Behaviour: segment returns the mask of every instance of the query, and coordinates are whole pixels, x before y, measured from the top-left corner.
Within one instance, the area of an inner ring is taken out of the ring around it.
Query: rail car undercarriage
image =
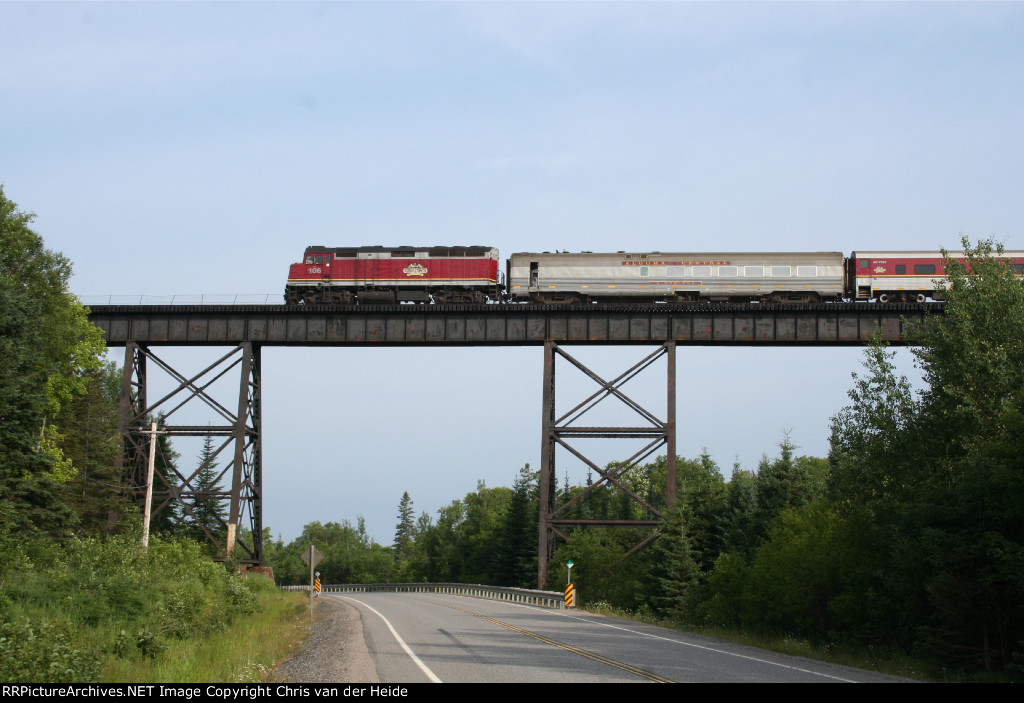
[[[444,288],[430,291],[419,290],[373,288],[365,288],[353,290],[330,286],[288,286],[285,292],[285,302],[290,305],[309,304],[320,304],[342,306],[361,304],[394,304],[399,303],[434,304],[485,304],[489,297],[483,290],[460,288]]]
[[[778,303],[813,304],[823,302],[837,302],[843,299],[839,296],[823,296],[815,292],[775,292],[761,296],[728,296],[708,295],[702,296],[694,292],[679,293],[674,295],[650,296],[625,295],[611,296],[605,295],[597,296],[571,292],[536,292],[529,295],[528,302],[556,305],[563,304],[662,304],[725,303],[727,304]]]

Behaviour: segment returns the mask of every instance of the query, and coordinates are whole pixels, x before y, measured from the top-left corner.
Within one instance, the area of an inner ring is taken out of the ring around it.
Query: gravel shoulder
[[[309,629],[309,637],[299,653],[276,667],[270,678],[275,681],[301,683],[379,683],[377,671],[365,643],[362,620],[358,610],[337,597],[321,596],[315,600],[313,624]]]

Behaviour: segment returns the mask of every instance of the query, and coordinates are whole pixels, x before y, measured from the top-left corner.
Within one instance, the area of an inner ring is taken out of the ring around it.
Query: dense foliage
[[[8,545],[4,557],[18,566],[7,570],[0,595],[0,672],[1,682],[86,682],[100,680],[104,666],[119,661],[158,657],[174,641],[200,640],[224,629],[237,618],[255,614],[273,583],[263,578],[243,579],[211,560],[193,540],[152,538],[148,551],[140,551],[138,531],[129,531],[124,534],[102,538],[73,538],[62,544],[36,539]]]
[[[0,484],[0,508],[14,524],[15,531],[39,531],[61,535],[75,523],[75,517],[60,498],[59,486],[76,478],[76,468],[60,447],[65,440],[55,418],[86,391],[100,368],[103,343],[99,330],[88,322],[86,310],[67,289],[72,267],[65,257],[44,247],[43,240],[29,226],[35,216],[20,210],[4,193],[0,185],[0,360]]]
[[[907,382],[895,374],[888,354],[878,347],[869,352],[866,375],[850,393],[853,403],[833,420],[831,495],[841,524],[851,526],[850,547],[867,554],[867,562],[847,567],[849,581],[838,606],[865,641],[893,642],[926,654],[952,668],[1019,673],[1024,655],[1024,469],[1021,450],[1024,425],[1024,288],[1009,264],[994,255],[989,241],[970,249],[966,261],[948,261],[947,314],[917,329],[915,355],[927,386],[917,398],[910,393]]]

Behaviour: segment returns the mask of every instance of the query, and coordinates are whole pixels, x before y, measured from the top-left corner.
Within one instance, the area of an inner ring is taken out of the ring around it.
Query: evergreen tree
[[[499,555],[496,574],[497,578],[496,585],[515,586],[527,586],[535,584],[538,534],[539,526],[539,504],[537,474],[531,471],[528,462],[520,470],[514,484],[506,513],[498,547]]]
[[[399,565],[401,570],[399,576],[400,580],[407,581],[433,581],[432,574],[432,560],[434,552],[434,546],[430,535],[434,525],[428,513],[422,512],[417,519],[414,530],[414,535],[406,556],[405,563]]]
[[[654,545],[654,566],[652,574],[657,584],[652,604],[657,612],[666,617],[687,621],[692,620],[692,609],[695,598],[693,591],[700,581],[701,571],[698,561],[700,555],[695,555],[688,527],[692,521],[686,505],[671,510],[666,517],[662,534]]]
[[[791,441],[789,433],[785,431],[783,439],[779,445],[780,455],[771,462],[765,455],[760,462],[755,484],[757,500],[754,523],[757,542],[766,535],[770,523],[787,508],[799,508],[824,495],[828,467],[827,462],[807,457],[794,457],[794,451],[797,447]]]
[[[194,495],[189,504],[190,510],[186,512],[185,522],[188,532],[201,542],[208,539],[220,543],[226,532],[227,517],[224,506],[226,494],[220,484],[212,437],[206,435],[199,459],[199,467],[192,485],[194,489]]]
[[[757,490],[757,476],[753,472],[734,467],[730,480],[726,486],[725,495],[726,507],[721,520],[723,529],[723,551],[736,551],[748,559],[752,557],[760,538],[756,528]]]
[[[415,528],[413,502],[407,492],[403,492],[398,509],[398,521],[396,528],[393,546],[396,561],[402,562],[407,559],[415,536]]]
[[[93,533],[105,530],[114,522],[114,517],[123,511],[126,501],[119,468],[115,466],[120,441],[117,429],[121,371],[111,362],[100,370],[87,372],[88,384],[85,394],[64,405],[54,419],[62,429],[61,451],[76,469],[76,476],[63,486],[65,498],[78,515],[82,527]]]

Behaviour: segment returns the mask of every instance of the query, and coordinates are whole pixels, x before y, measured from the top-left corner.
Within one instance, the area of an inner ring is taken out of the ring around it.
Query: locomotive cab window
[[[313,264],[314,262],[314,257],[312,256],[307,256],[305,262],[307,264]]]

